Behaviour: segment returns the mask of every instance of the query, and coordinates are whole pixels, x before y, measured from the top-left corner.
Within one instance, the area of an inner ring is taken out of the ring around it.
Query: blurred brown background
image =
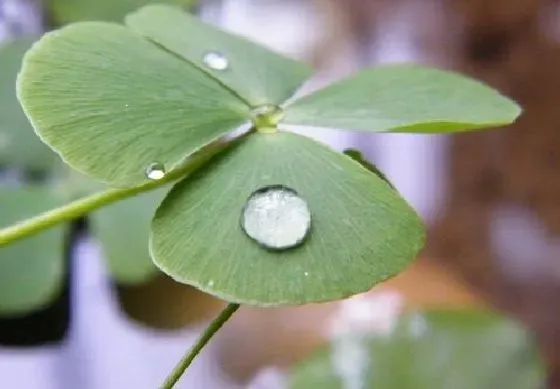
[[[486,132],[457,135],[450,139],[448,195],[442,210],[431,226],[430,242],[424,256],[445,265],[461,277],[490,304],[516,315],[537,332],[540,343],[552,367],[551,387],[560,388],[560,93],[559,2],[554,0],[393,0],[386,1],[347,0],[333,2],[346,20],[349,38],[357,48],[375,40],[376,25],[404,8],[413,9],[414,15],[407,20],[412,24],[417,43],[429,62],[442,67],[455,69],[487,82],[518,101],[526,109],[520,120],[512,127]]]

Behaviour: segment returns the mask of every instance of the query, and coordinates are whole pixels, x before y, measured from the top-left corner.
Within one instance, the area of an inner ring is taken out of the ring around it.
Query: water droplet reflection
[[[216,51],[212,51],[205,54],[203,58],[203,61],[205,65],[214,70],[226,70],[229,66],[229,61],[225,55]]]
[[[264,247],[275,250],[285,250],[301,244],[307,236],[311,227],[311,214],[307,204],[294,190],[280,185],[274,185],[262,188],[254,192],[249,198],[242,211],[241,222],[243,229],[248,236]]]
[[[147,168],[145,173],[147,178],[151,180],[159,180],[164,178],[165,176],[165,169],[162,163],[153,163]]]

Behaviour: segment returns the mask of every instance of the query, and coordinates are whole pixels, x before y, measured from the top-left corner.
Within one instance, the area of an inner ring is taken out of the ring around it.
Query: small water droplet
[[[211,281],[208,281],[207,285],[208,287],[212,287],[214,284],[214,280],[209,280]]]
[[[281,107],[273,105],[264,105],[253,109],[251,113],[252,120],[254,127],[263,132],[277,132],[276,128],[278,124],[284,117],[284,111]]]
[[[275,250],[282,250],[294,247],[302,243],[309,233],[311,226],[311,214],[307,204],[294,190],[281,185],[275,185],[262,188],[254,192],[249,198],[242,211],[241,224],[243,229],[248,236],[264,247]]]
[[[166,173],[163,164],[159,163],[152,163],[146,170],[146,176],[151,180],[159,180],[164,178]]]
[[[308,277],[309,276],[309,272],[304,272],[304,276]]]
[[[203,58],[204,64],[210,68],[216,70],[226,70],[229,66],[229,61],[225,55],[219,52],[212,51],[205,54]]]

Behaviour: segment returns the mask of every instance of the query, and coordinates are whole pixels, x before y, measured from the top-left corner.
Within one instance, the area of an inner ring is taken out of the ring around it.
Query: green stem
[[[176,366],[161,387],[161,389],[172,389],[177,384],[181,377],[191,364],[195,358],[209,341],[231,317],[237,310],[241,306],[238,304],[230,303],[220,314],[207,328],[191,349],[183,357]]]
[[[88,213],[93,210],[123,199],[154,189],[163,184],[160,180],[136,187],[117,189],[111,189],[88,196],[58,208],[53,209],[0,230],[0,246],[7,245],[23,238],[31,236],[65,221],[70,221]]]
[[[208,146],[196,153],[180,168],[174,170],[165,175],[162,179],[155,181],[151,181],[136,187],[120,188],[111,189],[85,197],[63,206],[43,213],[0,230],[0,247],[7,245],[16,241],[35,234],[54,226],[60,223],[73,220],[94,210],[120,200],[153,190],[180,179],[193,172],[206,163],[209,159],[235,142],[234,140],[229,142],[217,142]],[[236,139],[239,140],[247,134],[247,133]]]

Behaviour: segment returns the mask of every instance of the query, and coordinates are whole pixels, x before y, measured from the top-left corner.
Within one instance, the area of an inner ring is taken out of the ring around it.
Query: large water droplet
[[[159,180],[164,178],[166,173],[165,174],[165,169],[163,164],[159,163],[152,163],[146,170],[146,176],[151,180]]]
[[[205,54],[203,58],[204,64],[210,68],[216,70],[226,70],[229,66],[229,61],[225,55],[216,51],[212,51]]]
[[[311,214],[307,204],[294,190],[280,185],[266,186],[256,191],[251,195],[242,211],[241,224],[246,234],[258,243],[267,248],[275,250],[282,250],[294,247],[302,243],[311,229]]]

